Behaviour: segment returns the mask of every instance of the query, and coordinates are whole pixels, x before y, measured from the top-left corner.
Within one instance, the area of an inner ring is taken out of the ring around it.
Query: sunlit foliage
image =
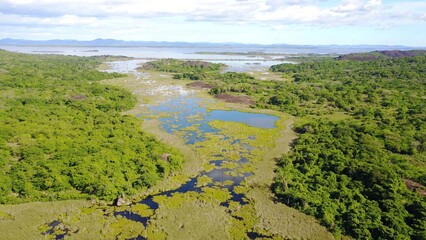
[[[173,170],[181,167],[182,156],[141,131],[139,122],[136,118],[121,114],[122,111],[132,108],[136,101],[130,93],[117,87],[100,84],[99,80],[123,76],[115,73],[111,74],[97,71],[96,67],[101,63],[101,59],[64,56],[42,55],[26,55],[0,51],[0,203],[15,203],[28,201],[96,197],[110,200],[122,194],[132,194],[139,190],[150,186]],[[167,153],[168,159],[161,158]]]

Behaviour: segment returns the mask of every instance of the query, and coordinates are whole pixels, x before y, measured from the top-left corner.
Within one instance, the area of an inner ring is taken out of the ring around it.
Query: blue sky
[[[426,46],[426,0],[410,0],[406,1],[394,0],[345,0],[341,1],[331,0],[0,0],[0,38],[32,39],[36,40],[61,39],[91,40],[97,38],[109,38],[125,40],[208,42],[233,42],[271,44],[276,43],[299,44],[368,44]]]

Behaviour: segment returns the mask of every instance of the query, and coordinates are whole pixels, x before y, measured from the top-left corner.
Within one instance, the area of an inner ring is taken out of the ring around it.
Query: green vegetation
[[[399,239],[411,236],[417,239],[423,239],[425,232],[426,203],[424,197],[407,189],[403,182],[403,178],[415,178],[424,179],[424,169],[416,168],[411,162],[417,155],[405,155],[395,154],[384,148],[384,139],[373,134],[379,129],[366,128],[363,124],[352,121],[335,123],[322,120],[301,125],[296,128],[300,135],[296,141],[290,154],[280,159],[275,182],[274,190],[280,200],[285,203],[319,219],[321,223],[334,232],[347,234],[356,238],[393,239]]]
[[[152,61],[145,64],[140,68],[143,70],[151,70],[151,69],[163,72],[173,73],[173,79],[182,79],[197,80],[204,79],[212,75],[216,75],[219,71],[224,65],[222,64],[218,64],[206,62],[198,61],[188,61],[173,59],[161,59],[163,60]]]
[[[281,201],[319,219],[322,224],[337,233],[343,233],[359,239],[400,239],[410,237],[414,239],[426,239],[426,202],[423,196],[406,188],[403,179],[410,179],[426,185],[426,159],[425,155],[426,129],[426,107],[424,99],[426,91],[426,54],[414,57],[394,59],[383,59],[372,61],[344,61],[332,60],[304,63],[297,65],[283,65],[273,66],[272,70],[294,75],[294,83],[288,84],[305,90],[301,93],[288,91],[286,86],[282,86],[282,90],[270,98],[269,103],[284,111],[292,105],[297,115],[313,114],[311,105],[317,105],[316,115],[326,114],[326,109],[334,109],[330,112],[342,111],[350,114],[350,118],[343,120],[322,118],[298,124],[295,128],[299,135],[290,154],[280,159],[274,186],[275,193]],[[290,96],[295,100],[289,102]]]
[[[321,223],[338,236],[342,234],[351,236],[357,239],[426,239],[426,205],[424,190],[412,191],[413,187],[408,185],[426,185],[426,70],[426,54],[419,53],[415,56],[394,58],[385,56],[375,57],[381,53],[374,53],[371,61],[368,54],[362,54],[363,61],[330,59],[317,59],[299,64],[282,64],[271,67],[271,71],[281,73],[283,77],[293,81],[260,81],[245,73],[215,73],[200,79],[207,81],[212,86],[210,94],[224,93],[251,96],[256,102],[257,107],[277,110],[297,116],[295,128],[300,137],[294,141],[292,151],[279,159],[277,173],[273,189],[278,199],[282,202],[317,218]]]
[[[142,189],[150,186],[170,172],[181,167],[183,159],[177,151],[166,146],[140,130],[140,122],[134,117],[122,115],[122,111],[132,108],[136,101],[130,93],[117,87],[99,84],[99,80],[124,76],[120,74],[109,74],[95,70],[102,59],[65,56],[19,54],[0,51],[0,203],[13,203],[95,197],[111,200],[123,193],[131,195]],[[167,159],[162,159],[163,154],[169,154]]]
[[[228,227],[230,221],[230,217],[226,212],[226,208],[222,207],[217,204],[201,201],[196,199],[192,196],[187,196],[179,199],[180,204],[172,207],[165,205],[163,205],[157,210],[154,218],[150,220],[146,235],[147,239],[230,239]]]
[[[391,50],[386,50],[384,51],[377,51],[366,53],[354,53],[341,56],[338,57],[339,60],[353,60],[364,61],[368,60],[387,59],[392,58],[411,57],[421,55],[426,53],[426,50],[411,50],[407,51]]]

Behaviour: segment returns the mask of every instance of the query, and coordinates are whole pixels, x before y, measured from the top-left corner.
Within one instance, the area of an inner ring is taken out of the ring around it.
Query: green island
[[[408,56],[392,57],[375,52],[336,58],[329,56],[302,56],[300,64],[283,64],[272,66],[266,80],[259,79],[259,73],[226,72],[224,64],[168,59],[148,62],[137,69],[145,77],[97,71],[109,62],[121,60],[109,57],[81,57],[20,54],[0,51],[0,216],[0,233],[8,239],[281,239],[426,239],[426,54],[422,52]],[[256,126],[222,117],[233,113],[274,119],[273,127]],[[207,119],[215,114],[219,114],[218,119]]]

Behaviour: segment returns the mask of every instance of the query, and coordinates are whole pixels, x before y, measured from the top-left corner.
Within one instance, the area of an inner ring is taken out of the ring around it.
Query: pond
[[[247,124],[250,126],[261,128],[275,128],[275,122],[280,118],[272,115],[265,114],[251,113],[236,111],[214,110],[208,114],[207,119],[208,121],[215,120],[235,122],[239,122]]]

